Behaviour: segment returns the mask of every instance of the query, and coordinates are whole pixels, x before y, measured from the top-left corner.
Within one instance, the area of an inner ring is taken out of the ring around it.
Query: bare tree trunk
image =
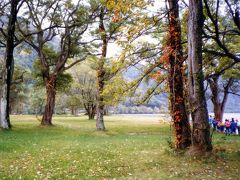
[[[211,93],[212,93],[211,100],[213,104],[214,115],[216,120],[221,121],[223,120],[223,116],[225,108],[226,103],[228,98],[229,92],[229,88],[232,86],[233,82],[233,78],[230,78],[227,82],[226,86],[224,88],[223,93],[223,97],[221,101],[220,98],[220,88],[218,83],[219,79],[220,76],[217,76],[217,75],[209,79],[208,80],[208,81],[210,85]]]
[[[90,105],[86,108],[84,109],[86,109],[89,120],[94,119],[94,118],[96,114],[96,106],[94,105]]]
[[[73,116],[77,116],[77,108],[74,106],[72,106],[71,109],[71,113]]]
[[[97,130],[105,130],[104,119],[103,120],[104,112],[104,108],[103,99],[101,98],[98,99],[97,110],[97,115],[96,126]]]
[[[105,72],[104,65],[107,52],[107,38],[106,31],[105,29],[103,19],[104,21],[104,8],[102,8],[101,11],[100,16],[100,20],[99,31],[101,36],[102,44],[102,49],[101,56],[98,63],[97,72],[97,112],[96,126],[97,130],[105,130],[104,120],[103,115],[104,117],[104,98],[102,94],[104,89],[104,82]]]
[[[223,119],[223,115],[224,111],[222,109],[221,103],[219,103],[221,104],[217,103],[215,104],[214,105],[214,115],[216,120],[218,121],[222,121]]]
[[[1,127],[5,129],[7,129],[11,127],[9,119],[6,117],[10,117],[6,114],[8,114],[7,109],[7,90],[6,75],[7,77],[6,69],[3,69],[2,72],[2,76],[1,74],[2,79],[1,88],[0,110],[0,117]]]
[[[171,113],[174,123],[175,134],[176,140],[176,148],[181,149],[185,149],[191,145],[191,131],[189,122],[186,110],[184,97],[183,92],[183,80],[182,65],[184,60],[182,51],[181,38],[181,28],[179,20],[179,13],[177,0],[168,0],[169,8],[169,40],[168,45],[171,49],[171,53],[169,55],[169,61],[170,65],[168,81],[169,81],[170,95],[170,107]]]
[[[45,82],[47,97],[46,105],[45,106],[45,110],[42,119],[41,123],[42,125],[51,126],[52,124],[52,117],[54,112],[55,104],[56,88],[56,75],[55,77],[54,75],[47,78],[46,78]]]
[[[202,33],[203,25],[204,21],[203,12],[202,0],[189,0],[189,9],[188,32],[188,59],[189,81],[189,94],[190,98],[189,101],[191,110],[190,110],[192,118],[193,123],[192,138],[192,154],[203,154],[212,150],[212,147],[210,135],[210,127],[208,121],[208,114],[207,107],[204,90],[204,78],[202,68]]]
[[[10,117],[9,118],[10,110],[10,105],[9,101],[10,97],[10,90],[12,75],[14,66],[14,62],[13,53],[15,45],[14,44],[15,28],[15,24],[17,19],[18,7],[20,0],[11,0],[10,5],[11,3],[11,10],[8,23],[6,41],[6,49],[4,58],[3,67],[1,74],[2,80],[1,86],[0,107],[0,124],[2,128],[6,129],[11,128]]]
[[[220,97],[219,97],[220,95],[218,82],[219,78],[219,76],[216,76],[210,79],[208,79],[208,81],[210,85],[210,89],[212,94],[211,99],[211,100],[213,104],[213,108],[215,119],[219,121],[222,121],[223,116],[222,105],[221,100],[220,102]]]
[[[104,99],[102,93],[103,93],[104,83],[104,76],[105,72],[103,68],[103,62],[101,62],[105,60],[101,59],[100,58],[99,68],[97,74],[97,110],[96,108],[97,113],[96,126],[97,130],[105,130],[104,119],[103,120],[104,112]]]
[[[91,110],[90,114],[89,115],[89,120],[94,119],[96,112],[96,110]]]

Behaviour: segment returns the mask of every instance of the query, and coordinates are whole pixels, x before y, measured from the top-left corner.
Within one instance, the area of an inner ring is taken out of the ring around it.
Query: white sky
[[[115,57],[119,55],[121,53],[122,49],[115,43],[112,43],[108,45],[107,57],[109,58],[111,57]],[[150,15],[151,13],[152,15],[157,13],[159,9],[165,7],[165,0],[154,0],[154,5],[149,5],[148,10]],[[145,41],[153,43],[157,43],[155,39],[154,39],[149,36],[143,36],[139,38],[138,41]]]
[[[113,57],[114,57],[118,56],[121,52],[122,51],[120,47],[115,43],[109,43],[108,46],[107,56],[108,58]],[[165,6],[165,0],[154,0],[154,4],[153,6],[149,4],[148,10],[150,15],[156,14],[157,13],[159,8],[161,8]],[[149,36],[143,36],[141,37],[140,37],[138,41],[147,41],[154,42],[154,39]],[[24,11],[25,7],[26,8],[25,4],[20,10],[20,16]],[[72,1],[76,3],[79,0],[74,0]],[[46,22],[46,27],[47,27],[49,23]]]

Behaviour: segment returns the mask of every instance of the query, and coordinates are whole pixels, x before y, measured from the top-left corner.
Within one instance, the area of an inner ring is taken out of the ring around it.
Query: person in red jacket
[[[227,119],[225,121],[225,126],[226,128],[225,133],[226,135],[230,135],[231,133],[230,129],[231,131],[230,126],[231,128],[231,122]]]

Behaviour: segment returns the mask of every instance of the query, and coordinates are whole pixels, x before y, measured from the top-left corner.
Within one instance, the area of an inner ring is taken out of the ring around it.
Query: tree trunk
[[[89,120],[94,119],[96,112],[96,106],[94,105],[89,105],[87,111],[88,116]]]
[[[10,117],[6,114],[8,114],[7,107],[7,87],[6,78],[7,80],[6,75],[7,77],[6,69],[3,69],[2,72],[1,77],[2,79],[1,86],[0,109],[0,117],[1,127],[5,129],[9,129],[11,127],[10,122],[8,117]]]
[[[89,120],[94,119],[96,113],[95,110],[93,111],[89,114]]]
[[[221,103],[217,103],[215,104],[214,105],[214,115],[216,120],[218,121],[222,121],[223,119],[223,115],[224,111],[222,110]]]
[[[3,68],[1,73],[2,81],[1,86],[0,109],[0,124],[2,128],[6,129],[11,128],[10,117],[9,118],[10,105],[9,101],[10,97],[10,89],[12,76],[14,65],[13,53],[15,45],[14,44],[15,28],[16,18],[17,20],[18,6],[20,0],[11,0],[10,5],[11,3],[11,10],[8,23],[6,41],[6,49],[4,59]]]
[[[104,8],[102,8],[101,11],[100,16],[100,20],[99,31],[101,36],[102,44],[102,49],[101,56],[98,62],[97,69],[97,109],[97,113],[96,126],[97,130],[105,130],[104,120],[103,115],[104,117],[104,98],[102,94],[104,89],[105,72],[104,65],[107,52],[107,38],[103,20],[104,20]]]
[[[104,86],[104,78],[105,70],[104,72],[103,68],[99,68],[97,74],[97,107],[96,111],[97,113],[96,126],[97,130],[105,130],[104,119],[103,120],[104,112],[104,99],[102,95]],[[104,60],[99,60],[102,61]]]
[[[104,113],[104,109],[103,98],[99,97],[98,99],[97,110],[97,115],[96,126],[97,130],[105,130],[104,119],[103,120]]]
[[[192,154],[204,154],[212,150],[212,147],[210,135],[210,127],[208,121],[208,114],[207,107],[204,90],[204,83],[203,85],[204,80],[202,68],[202,32],[204,19],[203,15],[203,11],[202,0],[189,0],[189,9],[188,32],[188,59],[189,81],[189,101],[191,110],[190,110],[192,118],[193,125],[192,136]]]
[[[73,107],[75,106],[71,107],[71,113],[73,116],[76,115],[75,112],[75,107]]]
[[[55,104],[56,88],[56,77],[57,76],[53,75],[45,79],[45,83],[47,96],[46,106],[45,104],[45,110],[42,118],[41,125],[51,126],[52,124],[52,117],[54,112]]]
[[[184,61],[181,42],[181,28],[179,20],[179,12],[177,0],[168,0],[169,8],[169,33],[168,46],[170,47],[169,60],[170,66],[168,79],[170,91],[170,108],[172,117],[174,122],[176,142],[176,148],[181,149],[185,149],[191,145],[191,131],[189,122],[185,105],[185,100],[183,93],[183,78],[182,67]]]
[[[219,77],[220,76],[216,76],[210,79],[208,79],[208,81],[210,85],[210,89],[212,94],[211,99],[211,100],[213,104],[213,108],[215,119],[219,121],[222,121],[223,116],[222,105],[221,101],[220,100],[220,94],[219,90],[220,91],[218,83]]]
[[[93,120],[95,116],[96,115],[94,115],[90,113],[89,115],[88,113],[88,118],[89,120]]]
[[[210,85],[210,89],[212,94],[211,99],[211,100],[213,104],[214,115],[216,120],[221,121],[223,120],[223,116],[225,108],[226,103],[228,98],[229,92],[229,88],[232,86],[233,82],[233,78],[229,78],[225,87],[224,86],[223,95],[222,101],[220,98],[220,88],[218,83],[220,76],[217,76],[217,75],[208,80],[208,81]]]

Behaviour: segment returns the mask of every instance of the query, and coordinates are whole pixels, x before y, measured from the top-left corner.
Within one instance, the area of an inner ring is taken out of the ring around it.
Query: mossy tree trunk
[[[102,94],[104,89],[105,71],[104,67],[107,51],[107,44],[108,46],[106,31],[104,25],[104,9],[103,7],[101,8],[100,17],[99,32],[101,37],[102,45],[101,56],[97,64],[97,107],[96,111],[97,113],[96,126],[97,130],[101,130],[99,131],[105,130],[104,119],[104,98]]]

